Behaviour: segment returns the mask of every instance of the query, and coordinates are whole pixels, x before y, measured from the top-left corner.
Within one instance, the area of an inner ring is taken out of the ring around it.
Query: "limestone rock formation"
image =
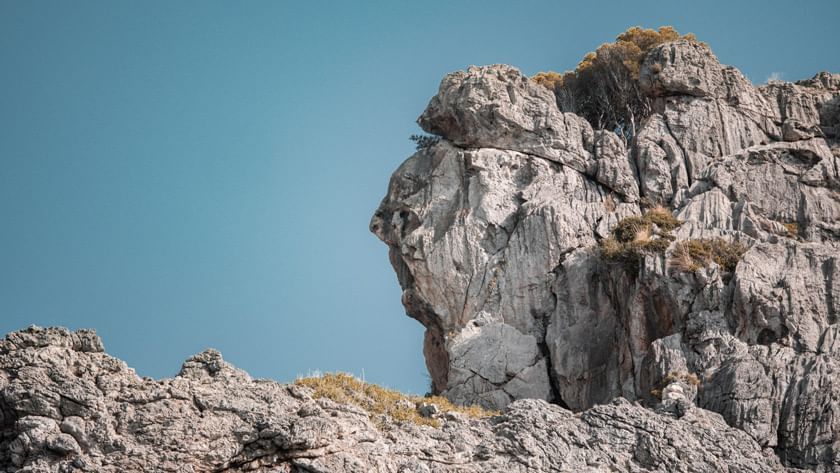
[[[406,312],[426,327],[424,352],[435,390],[458,402],[501,408],[521,398],[538,398],[581,412],[620,397],[655,407],[666,394],[662,385],[669,378],[692,375],[698,384],[686,386],[698,405],[721,414],[729,425],[741,429],[791,467],[840,472],[840,324],[840,75],[821,73],[809,80],[754,86],[735,68],[721,65],[706,44],[681,39],[655,47],[646,56],[640,70],[640,87],[652,99],[653,111],[627,146],[612,131],[594,130],[583,118],[559,110],[552,94],[507,65],[476,67],[447,75],[417,123],[442,140],[412,156],[394,172],[385,198],[371,220],[371,229],[389,248],[390,258],[401,284]],[[608,260],[599,248],[620,222],[658,204],[673,212],[682,224],[668,235],[672,240],[665,251],[640,253],[638,264],[629,268]],[[708,241],[739,242],[747,250],[732,269],[709,258],[700,265],[686,259],[686,248]]]
[[[736,69],[721,64],[705,44],[682,39],[652,48],[640,66],[639,85],[652,102],[652,111],[629,142],[557,107],[554,95],[507,65],[475,67],[448,75],[418,121],[426,131],[439,136],[397,168],[370,228],[388,247],[407,313],[426,327],[424,352],[435,392],[459,404],[478,404],[501,411],[489,417],[443,409],[444,401],[388,396],[414,416],[402,417],[375,409],[374,394],[362,390],[350,398],[332,397],[305,385],[251,379],[211,349],[187,359],[176,378],[160,380],[139,377],[124,363],[105,354],[101,340],[91,331],[31,327],[0,339],[0,471],[15,472],[451,472],[660,471],[693,472],[840,472],[840,90],[840,75],[821,73],[808,80],[755,87]]]
[[[100,340],[93,332],[34,327],[10,334],[0,342],[0,472],[328,472],[333,473],[380,472],[401,473],[462,472],[651,471],[696,472],[783,472],[781,464],[746,433],[726,425],[721,416],[694,406],[677,382],[673,382],[660,414],[622,399],[578,414],[541,400],[521,400],[510,404],[504,413],[488,419],[476,419],[453,413],[440,413],[424,405],[425,415],[438,417],[439,427],[375,418],[362,408],[317,397],[311,388],[254,379],[225,362],[219,353],[210,349],[187,360],[176,377],[159,381],[139,377],[124,363],[105,354]]]

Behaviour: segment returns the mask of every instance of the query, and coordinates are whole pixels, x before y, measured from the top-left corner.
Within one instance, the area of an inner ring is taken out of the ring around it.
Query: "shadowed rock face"
[[[656,405],[650,390],[659,390],[672,371],[697,375],[696,403],[717,412],[792,467],[840,472],[840,260],[840,75],[821,73],[809,80],[755,87],[735,68],[721,65],[706,45],[681,40],[656,47],[645,58],[640,75],[641,88],[654,99],[654,111],[627,146],[614,133],[593,129],[584,119],[558,110],[553,95],[506,65],[475,67],[447,75],[418,122],[427,131],[441,136],[441,142],[412,156],[394,172],[387,193],[371,222],[371,229],[386,245],[404,291],[405,310],[427,328],[425,353],[435,390],[458,402],[500,408],[522,398],[539,398],[580,411],[619,397]],[[664,204],[683,222],[664,256],[647,255],[636,272],[605,262],[596,246],[622,218],[642,214],[641,201]],[[741,242],[749,248],[731,275],[713,263],[690,272],[674,265],[673,251],[682,240],[717,237]]]
[[[784,471],[775,456],[765,453],[748,434],[728,426],[719,415],[693,406],[683,385],[672,382],[657,413],[622,399],[590,409],[581,415],[537,399],[512,402],[504,413],[490,419],[472,419],[457,413],[435,414],[441,426],[434,427],[372,417],[359,407],[316,398],[308,387],[256,380],[225,362],[215,349],[188,358],[177,377],[158,381],[139,377],[121,361],[104,354],[101,342],[92,331],[69,332],[65,329],[34,327],[10,334],[0,342],[0,471],[17,472],[371,472],[467,472],[642,471],[646,469],[686,472],[740,471],[745,472]]]

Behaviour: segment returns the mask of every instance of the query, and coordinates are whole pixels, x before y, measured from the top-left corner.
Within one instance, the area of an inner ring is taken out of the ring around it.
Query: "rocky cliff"
[[[394,172],[387,194],[372,220],[370,229],[390,248],[390,258],[401,285],[406,312],[426,327],[424,352],[435,390],[456,402],[502,408],[519,399],[542,399],[578,412],[622,398],[656,408],[662,401],[663,389],[677,381],[698,406],[721,414],[729,425],[747,433],[762,448],[770,449],[789,467],[840,472],[840,94],[840,75],[821,73],[808,80],[755,87],[735,68],[721,65],[706,44],[683,40],[662,44],[646,54],[639,73],[640,88],[652,101],[653,111],[629,143],[609,130],[596,130],[582,117],[559,110],[553,94],[507,65],[475,67],[447,75],[417,123],[441,140],[410,157]]]

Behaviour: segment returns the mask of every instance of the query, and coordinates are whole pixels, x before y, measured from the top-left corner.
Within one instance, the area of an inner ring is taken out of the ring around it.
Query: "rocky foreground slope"
[[[437,411],[433,405],[413,405],[409,399],[397,397],[389,401],[411,411],[418,407],[435,425],[382,416],[367,408],[367,401],[337,403],[330,399],[330,391],[320,392],[301,383],[286,385],[255,379],[225,363],[219,353],[210,349],[187,360],[177,377],[158,381],[139,377],[121,361],[104,354],[101,340],[92,332],[34,328],[9,334],[0,344],[0,471],[19,472],[382,472],[405,473],[448,472],[604,472],[608,471],[743,472],[784,471],[773,453],[762,449],[746,432],[727,426],[720,415],[692,406],[677,381],[669,389],[658,413],[620,398],[578,414],[543,400],[521,400],[510,404],[502,415],[474,418],[458,412]]]
[[[721,414],[728,424],[748,434],[762,448],[772,449],[786,466],[840,472],[840,94],[840,75],[821,73],[809,80],[754,86],[735,68],[722,65],[705,44],[683,40],[663,44],[649,51],[640,67],[639,88],[652,99],[653,111],[628,144],[612,131],[596,130],[582,117],[558,110],[554,95],[507,65],[475,67],[446,76],[418,123],[441,140],[410,157],[393,175],[386,197],[372,219],[371,230],[388,245],[408,314],[426,326],[424,354],[436,391],[457,402],[501,408],[518,399],[535,397],[581,412],[619,397],[655,407],[666,384],[681,378],[698,406]]]

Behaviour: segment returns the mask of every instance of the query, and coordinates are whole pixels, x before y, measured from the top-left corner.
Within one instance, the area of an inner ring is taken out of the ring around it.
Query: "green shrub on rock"
[[[441,138],[440,136],[432,135],[423,135],[413,134],[408,138],[415,143],[415,147],[417,151],[427,149],[433,146],[439,142]]]

